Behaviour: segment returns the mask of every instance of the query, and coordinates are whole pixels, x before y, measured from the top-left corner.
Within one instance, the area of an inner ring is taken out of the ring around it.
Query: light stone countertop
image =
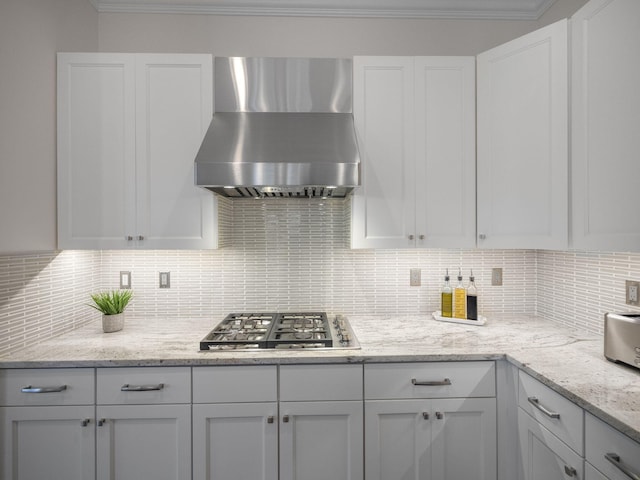
[[[9,355],[0,357],[0,368],[107,367],[111,366],[216,365],[314,363],[341,363],[482,360],[506,359],[588,411],[640,442],[640,371],[609,362],[603,357],[603,340],[601,336],[573,331],[533,316],[521,315],[505,315],[488,319],[486,326],[473,326],[435,321],[430,315],[404,316],[358,316],[348,316],[362,348],[358,350],[299,351],[213,352],[199,352],[199,342],[221,319],[127,319],[124,330],[104,335],[98,322]]]

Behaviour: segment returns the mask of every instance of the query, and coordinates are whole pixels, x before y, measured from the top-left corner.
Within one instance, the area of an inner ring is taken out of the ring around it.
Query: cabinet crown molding
[[[368,17],[381,18],[440,18],[485,19],[537,20],[556,0],[363,0],[351,5],[337,0],[299,0],[293,3],[287,0],[272,0],[256,2],[255,0],[90,0],[98,12],[137,13],[202,14],[227,15],[276,16]]]

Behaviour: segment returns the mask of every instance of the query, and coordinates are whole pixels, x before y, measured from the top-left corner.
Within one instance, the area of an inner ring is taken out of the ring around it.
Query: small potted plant
[[[126,289],[121,290],[115,290],[108,292],[103,292],[90,295],[94,303],[89,305],[102,313],[102,326],[105,333],[115,332],[123,329],[124,323],[124,311],[132,297],[133,291]]]

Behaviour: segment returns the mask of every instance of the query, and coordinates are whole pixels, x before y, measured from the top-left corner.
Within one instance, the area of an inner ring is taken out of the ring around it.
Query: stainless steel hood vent
[[[228,197],[344,197],[359,184],[360,159],[352,113],[352,78],[351,59],[264,58],[218,57],[215,61],[215,97],[216,111],[196,158],[195,172],[196,184]]]

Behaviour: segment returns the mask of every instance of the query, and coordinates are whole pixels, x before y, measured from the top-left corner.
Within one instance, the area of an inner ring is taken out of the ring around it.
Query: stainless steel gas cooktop
[[[346,317],[336,316],[330,319],[325,312],[304,312],[300,313],[231,313],[211,331],[200,343],[200,350],[207,351],[245,350],[266,349],[358,349],[359,345]]]

